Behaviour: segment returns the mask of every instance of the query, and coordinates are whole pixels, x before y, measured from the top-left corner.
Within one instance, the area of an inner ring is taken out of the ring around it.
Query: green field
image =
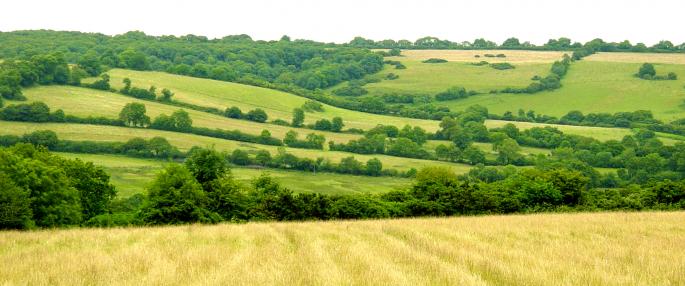
[[[118,69],[114,69],[107,72],[111,77],[111,82],[114,87],[121,88],[123,78],[130,78],[134,86],[146,88],[154,84],[158,89],[167,88],[175,93],[174,99],[184,102],[222,109],[232,106],[237,106],[245,112],[251,109],[258,108],[264,109],[272,120],[277,118],[290,121],[293,109],[301,106],[308,99],[284,92],[241,84],[176,75],[160,72],[147,72]],[[400,127],[408,124],[414,126],[419,126],[430,131],[435,131],[438,127],[437,122],[427,120],[411,119],[389,116],[370,114],[324,105],[324,112],[307,113],[305,123],[312,123],[321,118],[331,119],[336,116],[342,117],[345,122],[347,128],[371,129],[378,124],[394,125]]]
[[[143,103],[146,107],[147,115],[153,119],[160,114],[170,115],[175,111],[183,108],[150,101],[146,101],[114,93],[84,88],[67,86],[40,86],[24,90],[24,94],[29,100],[45,102],[52,110],[62,109],[68,115],[74,115],[83,117],[90,116],[102,116],[110,118],[117,118],[120,111],[127,104],[133,102]],[[193,126],[227,130],[239,130],[247,134],[259,135],[263,129],[269,130],[273,137],[282,139],[289,130],[296,130],[302,138],[309,133],[316,133],[324,135],[327,141],[333,140],[340,143],[359,138],[359,135],[342,133],[327,132],[269,124],[258,123],[252,121],[233,119],[208,113],[187,109],[183,109],[188,112],[193,122]]]
[[[531,83],[531,78],[536,75],[543,76],[547,74],[550,67],[549,63],[528,63],[514,64],[516,68],[507,70],[497,70],[488,66],[476,66],[462,62],[451,62],[435,64],[425,63],[419,61],[407,60],[400,57],[392,59],[401,61],[407,68],[403,69],[396,69],[392,66],[386,65],[381,75],[393,73],[400,77],[394,80],[383,80],[377,83],[370,83],[364,86],[372,96],[388,94],[434,95],[451,87],[458,86],[475,91],[485,93],[495,89],[502,89],[508,87],[525,87]]]
[[[406,187],[411,183],[410,179],[390,177],[378,177],[358,176],[329,173],[315,173],[270,169],[239,168],[234,166],[230,171],[234,177],[246,184],[263,173],[267,173],[284,186],[296,192],[306,192],[332,194],[373,193],[385,192]],[[155,177],[158,172],[169,162],[158,160],[133,158],[115,155],[56,153],[67,158],[78,158],[85,161],[89,161],[104,168],[111,177],[111,181],[115,186],[118,192],[118,197],[127,197],[134,194],[144,192],[146,187]]]
[[[659,64],[655,65],[658,74],[664,74],[674,72],[679,75],[679,79],[674,81],[650,81],[637,78],[633,76],[638,70],[642,63],[630,63],[587,61],[579,61],[572,64],[568,73],[562,81],[562,87],[557,90],[532,94],[489,94],[479,95],[464,99],[439,103],[454,110],[461,110],[472,105],[479,104],[488,108],[491,113],[501,114],[507,111],[515,112],[519,109],[534,110],[539,114],[561,116],[572,110],[579,110],[584,113],[597,112],[606,112],[610,113],[640,110],[651,110],[657,119],[668,121],[685,117],[685,108],[683,104],[685,97],[685,65],[671,64]]]
[[[118,142],[122,142],[135,137],[139,137],[148,139],[157,136],[164,137],[173,145],[184,151],[188,150],[194,146],[206,147],[212,146],[221,151],[231,151],[239,148],[249,152],[259,150],[267,150],[273,154],[277,154],[279,147],[234,141],[182,133],[136,128],[79,124],[51,123],[36,123],[0,121],[0,128],[3,134],[21,135],[39,130],[51,130],[57,133],[58,137],[65,140],[84,140]],[[366,155],[335,151],[328,151],[280,147],[293,155],[315,159],[320,157],[337,162],[343,158],[352,156],[361,161],[365,162],[370,159],[377,158],[383,163],[383,167],[401,170],[407,170],[411,168],[419,169],[426,166],[446,166],[451,168],[457,173],[465,173],[472,167],[468,165],[444,162],[390,156],[386,155]]]

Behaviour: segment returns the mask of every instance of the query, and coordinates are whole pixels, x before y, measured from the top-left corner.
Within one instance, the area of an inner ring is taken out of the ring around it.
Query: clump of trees
[[[673,72],[669,72],[666,76],[658,75],[657,76],[656,70],[653,64],[648,63],[644,63],[640,68],[638,72],[638,73],[634,75],[642,79],[649,80],[677,80],[677,76],[678,75]]]
[[[450,88],[443,92],[439,93],[435,95],[435,99],[438,101],[445,101],[458,99],[462,99],[476,94],[476,92],[470,91],[466,91],[466,89],[462,87],[450,87]]]
[[[146,108],[144,104],[134,102],[126,104],[119,114],[119,119],[127,125],[134,127],[146,127],[150,125],[150,117],[146,115]]]
[[[424,63],[444,63],[448,62],[447,60],[438,58],[430,58],[421,62]]]
[[[233,106],[225,109],[223,116],[230,118],[239,119],[244,119],[261,123],[267,122],[268,116],[264,110],[260,108],[258,108],[251,110],[244,114],[239,107]]]
[[[489,64],[490,67],[494,69],[501,70],[515,69],[515,66],[509,63],[503,62],[501,63],[495,63]]]

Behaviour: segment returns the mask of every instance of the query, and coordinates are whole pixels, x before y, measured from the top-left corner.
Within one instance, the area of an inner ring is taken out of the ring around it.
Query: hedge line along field
[[[81,124],[53,123],[36,123],[0,121],[0,135],[21,135],[39,130],[53,130],[60,139],[80,141],[84,140],[114,142],[124,142],[132,138],[138,137],[148,139],[158,136],[166,138],[170,143],[182,151],[186,151],[194,146],[205,147],[213,147],[219,151],[232,151],[236,149],[241,149],[251,153],[261,150],[267,150],[273,155],[277,154],[279,147],[287,152],[296,156],[314,159],[321,157],[337,163],[343,158],[353,156],[358,160],[365,162],[373,158],[378,158],[382,163],[384,168],[390,169],[407,170],[411,168],[419,169],[428,166],[445,166],[449,167],[459,174],[467,172],[471,167],[471,165],[391,156],[377,154],[367,155],[336,151],[331,151],[291,148],[256,144],[195,135],[182,133],[149,129]]]
[[[246,184],[250,183],[253,179],[264,173],[268,174],[284,186],[295,192],[335,194],[381,193],[404,188],[411,184],[411,180],[404,178],[358,176],[329,173],[314,173],[273,169],[261,169],[232,167],[231,174],[238,180]],[[133,158],[115,155],[60,153],[56,154],[70,159],[78,158],[84,161],[89,161],[101,167],[111,176],[110,180],[117,190],[117,196],[125,198],[137,193],[144,193],[147,186],[163,168],[166,164],[173,163],[165,161],[149,159]]]
[[[625,111],[650,110],[657,119],[669,121],[685,117],[685,109],[682,104],[685,97],[685,65],[675,64],[656,64],[655,68],[659,74],[674,72],[680,76],[678,80],[653,81],[640,79],[634,76],[643,63],[602,62],[581,60],[572,64],[568,73],[562,81],[562,87],[557,90],[532,94],[486,94],[474,96],[464,99],[438,103],[454,110],[461,110],[472,105],[479,104],[488,108],[491,113],[501,114],[507,111],[515,112],[519,109],[534,110],[538,113],[556,116],[562,116],[571,110],[578,110],[584,113],[597,112],[603,112],[612,113]]]
[[[200,225],[169,227],[19,231],[0,231],[0,257],[4,265],[0,270],[0,284],[99,285],[166,285],[171,284],[266,285],[685,285],[685,224],[685,212],[617,213],[583,213],[350,221]]]
[[[273,119],[291,120],[293,109],[300,107],[306,102],[306,98],[285,92],[235,83],[176,75],[160,72],[148,72],[118,69],[107,71],[111,78],[110,83],[117,89],[123,87],[122,79],[127,78],[132,79],[132,86],[146,88],[153,85],[160,89],[167,88],[175,93],[174,99],[183,102],[204,106],[218,108],[222,110],[231,106],[236,106],[245,111],[256,108],[262,108]],[[343,118],[347,128],[358,128],[367,130],[381,123],[389,125],[403,126],[407,124],[414,126],[419,126],[433,133],[439,127],[435,121],[414,119],[364,113],[335,107],[323,104],[324,112],[307,113],[305,123],[312,123],[322,118],[329,119],[338,116]]]
[[[550,63],[528,63],[514,64],[515,68],[506,70],[498,70],[486,65],[478,66],[463,62],[426,63],[416,60],[407,60],[401,57],[394,57],[407,67],[404,69],[397,69],[393,66],[386,65],[384,69],[380,72],[381,78],[390,73],[397,74],[399,78],[392,80],[383,79],[379,82],[366,84],[364,88],[373,96],[378,96],[389,94],[434,95],[451,87],[458,86],[471,90],[484,93],[509,87],[526,87],[532,82],[531,78],[537,75],[542,76],[547,75]],[[472,62],[489,61],[490,57],[483,59],[473,59]]]
[[[146,106],[146,114],[152,119],[161,114],[169,115],[180,109],[186,110],[193,121],[193,126],[227,130],[239,130],[247,134],[259,135],[263,129],[269,130],[272,136],[282,139],[288,131],[295,130],[303,139],[306,134],[313,133],[324,135],[327,141],[342,143],[361,137],[362,136],[354,134],[329,132],[270,124],[266,124],[245,120],[233,119],[209,113],[174,106],[151,101],[142,100],[114,93],[84,88],[68,86],[40,86],[26,89],[24,94],[31,101],[41,101],[47,104],[52,110],[62,109],[68,115],[74,115],[83,117],[92,116],[97,117],[118,118],[118,114],[125,105],[132,102],[140,103]],[[249,110],[242,110],[246,113]]]

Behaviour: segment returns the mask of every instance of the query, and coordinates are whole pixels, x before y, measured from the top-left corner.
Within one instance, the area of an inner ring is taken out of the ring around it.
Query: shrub
[[[509,63],[503,62],[505,63],[494,63],[490,64],[490,68],[491,67],[495,69],[500,70],[514,69],[516,67]]]
[[[303,109],[308,112],[322,112],[324,111],[323,106],[321,103],[313,100],[308,100],[302,105],[302,109]]]
[[[251,110],[245,115],[245,119],[249,120],[262,123],[267,121],[268,117],[265,111],[259,108],[255,108],[257,109]]]
[[[444,63],[448,62],[447,60],[438,58],[432,58],[422,61],[424,63]]]

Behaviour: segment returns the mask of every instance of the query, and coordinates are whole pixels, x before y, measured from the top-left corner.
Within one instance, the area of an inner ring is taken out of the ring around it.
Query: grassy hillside
[[[612,62],[635,63],[650,63],[673,64],[685,64],[685,54],[681,53],[676,54],[672,53],[623,53],[625,52],[617,53],[599,52],[583,59],[589,61]]]
[[[405,65],[407,69],[396,69],[392,66],[387,65],[381,74],[395,73],[400,78],[393,80],[383,80],[377,83],[369,83],[363,87],[369,91],[369,95],[398,94],[427,95],[432,96],[451,87],[458,86],[471,90],[485,93],[495,89],[502,89],[508,87],[525,87],[531,83],[531,78],[536,75],[543,76],[547,74],[550,66],[548,63],[529,63],[515,64],[516,69],[498,70],[488,66],[476,66],[469,63],[459,62],[451,62],[434,64],[413,60],[406,60],[401,57],[396,57],[392,60],[399,60]],[[480,61],[480,59],[473,59],[474,63]],[[490,59],[482,59],[487,61]]]
[[[141,100],[134,98],[114,93],[84,88],[65,86],[40,86],[24,90],[24,94],[29,100],[45,102],[52,110],[63,109],[67,115],[88,116],[104,116],[110,118],[118,118],[118,114],[125,105],[132,102],[145,104],[148,116],[152,119],[163,113],[169,115],[182,108],[155,102]],[[193,126],[224,129],[225,130],[239,130],[245,133],[259,135],[263,129],[269,130],[274,137],[282,139],[289,130],[296,130],[302,138],[309,133],[316,133],[324,135],[327,141],[345,142],[361,137],[358,135],[341,133],[327,132],[269,124],[264,124],[251,121],[234,119],[203,112],[187,109],[183,109],[188,112],[193,122]]]
[[[299,96],[279,91],[234,83],[174,75],[161,72],[146,72],[118,69],[114,69],[107,72],[111,77],[111,82],[114,87],[121,88],[123,78],[130,78],[134,86],[146,88],[154,84],[158,89],[167,88],[175,93],[174,99],[184,102],[222,109],[232,106],[238,106],[244,111],[256,108],[263,108],[272,119],[279,118],[290,122],[293,108],[301,107],[307,99]],[[344,120],[347,128],[353,128],[370,129],[380,123],[401,126],[408,124],[418,126],[430,131],[435,131],[438,127],[437,123],[428,120],[410,119],[364,113],[338,108],[324,104],[324,112],[307,113],[305,122],[312,123],[321,118],[331,119],[336,116],[341,116]]]
[[[513,50],[403,50],[400,57],[395,57],[392,59],[400,60],[405,59],[409,61],[421,61],[433,58],[438,58],[456,62],[471,62],[483,60],[490,62],[530,63],[551,63],[562,58],[564,54],[570,53],[569,52],[557,51],[535,51]],[[486,54],[496,55],[503,54],[507,57],[485,57]]]
[[[0,232],[0,258],[8,267],[0,267],[0,284],[49,284],[53,285],[102,284],[132,285],[193,284],[315,285],[685,285],[685,252],[682,247],[685,243],[685,212],[629,213],[551,214],[359,221],[226,224],[217,225],[140,228],[51,230],[22,232],[16,231]]]
[[[267,173],[284,186],[296,192],[310,192],[332,194],[373,193],[385,192],[408,186],[412,181],[404,178],[356,176],[328,173],[313,173],[281,170],[275,169],[255,169],[234,167],[230,170],[234,177],[246,184],[263,173]],[[155,176],[168,162],[157,160],[134,158],[112,155],[77,154],[69,153],[57,153],[61,156],[68,158],[80,158],[81,160],[93,162],[97,165],[102,166],[111,177],[111,182],[115,185],[118,192],[118,197],[127,197],[134,194],[144,192],[146,186],[153,180]]]
[[[685,98],[685,65],[669,64],[659,64],[655,66],[659,74],[674,72],[680,76],[679,80],[669,81],[652,81],[639,79],[633,76],[638,70],[641,63],[600,62],[596,61],[580,61],[572,64],[569,72],[562,82],[562,88],[553,91],[534,94],[487,94],[474,96],[469,98],[440,103],[455,110],[460,110],[475,104],[479,104],[487,107],[493,113],[501,114],[506,111],[516,112],[520,108],[527,110],[531,109],[541,114],[561,116],[572,110],[579,110],[585,113],[594,112],[607,112],[611,113],[623,111],[650,110],[654,113],[655,117],[666,121],[685,117],[685,108],[682,103]]]
[[[60,139],[73,140],[114,141],[122,142],[135,137],[139,137],[147,139],[157,136],[165,137],[173,145],[184,151],[194,146],[206,147],[212,146],[221,151],[231,151],[237,148],[248,151],[267,150],[273,154],[277,154],[279,147],[241,142],[181,133],[146,129],[78,124],[50,123],[33,123],[0,121],[0,128],[3,134],[21,135],[38,130],[52,130],[57,133]],[[383,163],[383,167],[404,170],[412,168],[419,169],[426,166],[447,166],[451,168],[457,173],[467,172],[472,166],[462,164],[380,155],[363,155],[344,152],[280,147],[293,155],[315,159],[321,157],[337,162],[342,158],[353,156],[358,160],[365,162],[370,159],[377,158]]]

